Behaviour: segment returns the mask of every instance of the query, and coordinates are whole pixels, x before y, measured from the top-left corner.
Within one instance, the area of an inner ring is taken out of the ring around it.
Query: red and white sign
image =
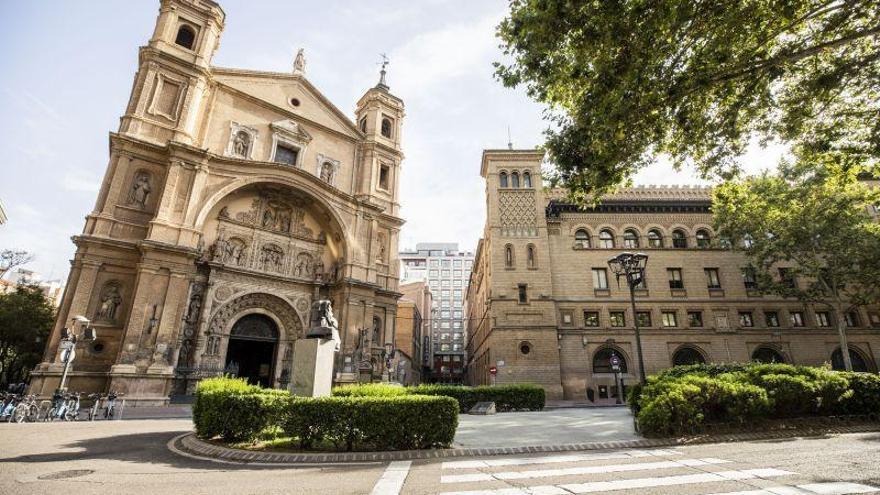
[[[494,366],[493,366],[489,368],[489,373],[494,376],[497,374],[497,368]]]

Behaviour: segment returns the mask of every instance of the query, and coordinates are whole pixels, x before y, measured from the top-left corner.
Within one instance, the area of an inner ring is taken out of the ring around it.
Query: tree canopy
[[[879,0],[752,0],[748,1],[660,0],[510,0],[510,13],[497,29],[508,62],[496,64],[496,76],[507,86],[525,85],[529,96],[548,105],[547,118],[553,123],[547,132],[546,148],[555,168],[551,180],[568,187],[576,198],[613,189],[662,153],[671,156],[675,165],[694,164],[707,177],[731,178],[738,170],[738,158],[752,140],[784,142],[802,154],[837,152],[854,156],[862,166],[876,166],[880,151],[880,6]]]
[[[0,294],[0,384],[7,384],[25,381],[30,370],[40,361],[54,319],[54,309],[40,287],[29,285],[19,285],[14,292]]]
[[[843,319],[846,313],[860,306],[880,303],[880,224],[874,216],[880,201],[880,189],[866,183],[853,168],[838,161],[839,155],[831,154],[818,157],[810,165],[783,163],[778,174],[765,173],[759,176],[726,182],[713,190],[713,210],[715,227],[720,234],[730,239],[734,248],[745,251],[749,263],[748,267],[762,291],[826,306],[835,316],[840,337],[842,352],[847,369],[851,369]]]

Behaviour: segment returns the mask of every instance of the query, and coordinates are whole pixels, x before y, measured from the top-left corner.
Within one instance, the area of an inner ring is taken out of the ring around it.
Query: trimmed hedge
[[[526,384],[469,387],[465,386],[424,384],[413,387],[406,387],[384,384],[365,384],[338,387],[333,390],[333,395],[341,397],[366,396],[379,396],[388,397],[406,395],[442,396],[454,398],[458,402],[460,411],[468,411],[478,402],[495,401],[497,412],[505,412],[523,410],[535,411],[543,409],[545,402],[545,390],[538,385]]]
[[[697,432],[705,423],[742,423],[759,418],[779,419],[810,416],[849,415],[877,415],[880,410],[880,376],[872,374],[835,372],[828,369],[782,364],[746,364],[734,363],[676,367],[649,378],[646,386],[636,385],[630,389],[629,404],[637,418],[642,434],[655,436],[672,435]]]
[[[330,443],[338,449],[355,450],[390,450],[447,447],[452,443],[458,424],[458,402],[449,397],[415,395],[406,393],[402,387],[383,385],[371,385],[339,391],[350,396],[315,398],[293,397],[286,391],[267,389],[247,384],[244,379],[220,377],[203,380],[197,386],[193,408],[193,418],[197,436],[207,439],[219,437],[226,442],[254,441],[264,431],[281,428],[287,434],[296,438],[302,448],[325,448]],[[393,395],[392,388],[403,392]]]
[[[201,380],[197,386],[193,408],[193,419],[197,435],[202,438],[213,438],[219,436],[225,441],[230,442],[253,440],[266,428],[283,423],[285,417],[288,413],[292,402],[292,396],[286,391],[264,388],[247,384],[246,380],[223,377]]]
[[[343,396],[316,398],[294,398],[291,412],[283,426],[285,433],[299,439],[300,448],[309,449],[321,444],[332,443],[336,449],[353,450],[403,450],[448,447],[453,441],[458,423],[458,404],[452,398],[409,395],[392,396]]]

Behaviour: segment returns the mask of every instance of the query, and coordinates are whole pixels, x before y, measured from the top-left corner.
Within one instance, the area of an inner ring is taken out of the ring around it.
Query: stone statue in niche
[[[320,179],[325,182],[329,184],[332,182],[333,170],[333,165],[329,162],[324,162],[321,167],[320,175]]]
[[[105,288],[97,314],[97,319],[107,321],[115,321],[118,309],[122,302],[122,299],[117,285],[111,284]]]
[[[232,238],[228,244],[230,247],[227,252],[228,252],[228,261],[240,266],[242,263],[242,259],[246,245],[244,241],[236,238]]]
[[[377,238],[378,236],[378,241],[379,247],[378,256],[377,260],[385,263],[387,254],[386,249],[386,238],[385,233],[379,232]]]
[[[333,314],[331,301],[327,300],[319,300],[312,304],[310,319],[310,327],[305,338],[317,338],[330,339],[335,342],[335,350],[339,352],[341,341],[338,329],[338,323]]]
[[[222,207],[218,214],[218,218],[224,219],[228,219],[229,217],[229,213],[228,208],[229,207],[226,206]]]
[[[147,200],[152,188],[150,181],[150,176],[147,172],[141,171],[136,174],[130,191],[128,200],[129,204],[142,208],[146,207]]]
[[[221,234],[215,241],[211,248],[211,260],[218,262],[223,262],[227,252],[229,248],[229,243]]]
[[[261,224],[262,228],[274,229],[276,220],[274,209],[267,207],[263,213]]]
[[[198,320],[200,312],[202,305],[202,298],[200,293],[195,293],[191,296],[187,312],[186,321],[190,323],[194,323]]]
[[[250,145],[250,137],[247,132],[243,131],[238,131],[235,136],[233,140],[233,152],[237,155],[241,157],[247,158]]]
[[[277,209],[277,220],[276,229],[289,234],[291,227],[291,214],[289,209]]]
[[[192,348],[192,342],[188,339],[182,341],[179,351],[177,365],[178,368],[188,368],[190,363],[190,359]]]

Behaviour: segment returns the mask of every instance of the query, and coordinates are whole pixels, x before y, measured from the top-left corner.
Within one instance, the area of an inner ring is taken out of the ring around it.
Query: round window
[[[105,347],[104,343],[100,341],[97,341],[91,344],[91,351],[96,354],[99,354],[104,351]]]
[[[291,98],[290,100],[290,104],[295,107],[299,107],[300,105],[300,100],[297,98]]]
[[[522,342],[519,347],[520,351],[523,355],[528,355],[531,351],[531,344],[527,342]]]

